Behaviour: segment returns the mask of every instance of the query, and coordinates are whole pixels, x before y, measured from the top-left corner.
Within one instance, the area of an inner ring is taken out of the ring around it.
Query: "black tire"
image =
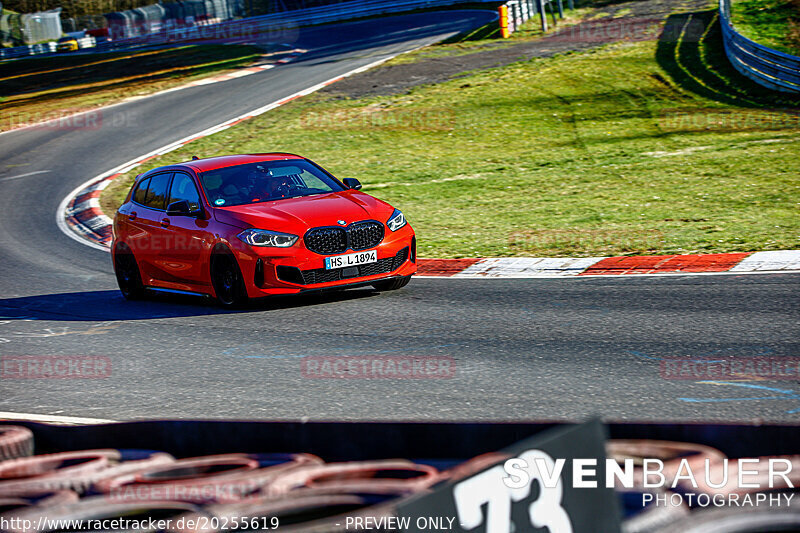
[[[33,435],[32,431],[24,427],[18,426],[2,425],[0,428],[0,461],[23,457],[27,457],[33,455]]]
[[[406,276],[404,277],[374,282],[372,285],[376,290],[381,292],[386,291],[396,290],[401,288],[408,284],[412,276]]]
[[[240,307],[247,303],[248,299],[246,289],[241,271],[234,257],[229,253],[216,253],[212,258],[210,267],[211,271],[211,279],[218,302],[221,306],[228,308],[235,308]]]
[[[145,289],[142,282],[139,268],[134,256],[129,250],[123,249],[118,249],[115,254],[114,269],[120,291],[127,300],[138,300],[144,298],[145,294]]]

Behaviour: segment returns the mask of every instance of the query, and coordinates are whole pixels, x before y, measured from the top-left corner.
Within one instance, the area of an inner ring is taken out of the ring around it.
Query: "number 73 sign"
[[[510,477],[502,462],[462,479],[455,480],[426,495],[399,506],[398,515],[410,518],[411,532],[418,517],[453,519],[450,531],[469,533],[619,533],[620,527],[618,500],[612,489],[603,487],[591,488],[575,488],[568,482],[572,480],[572,459],[597,459],[598,479],[604,479],[605,443],[603,426],[596,420],[585,424],[545,431],[503,450],[505,456],[516,459],[515,465],[525,465],[526,479]],[[561,467],[556,469],[557,460]]]

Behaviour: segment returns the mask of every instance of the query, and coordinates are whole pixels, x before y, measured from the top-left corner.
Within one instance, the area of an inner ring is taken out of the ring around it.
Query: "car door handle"
[[[168,218],[164,218],[161,222],[161,226],[165,228],[169,226],[170,225],[170,221]]]
[[[134,211],[127,216],[129,216],[129,220],[135,220],[137,217],[137,213]]]

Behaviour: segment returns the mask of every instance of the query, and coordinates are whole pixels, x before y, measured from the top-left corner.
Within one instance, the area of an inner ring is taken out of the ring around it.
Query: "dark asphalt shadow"
[[[495,11],[487,10],[465,10],[401,15],[379,19],[377,24],[372,20],[348,23],[300,28],[300,36],[294,44],[309,51],[296,59],[292,63],[315,61],[332,56],[340,56],[403,43],[408,41],[426,38],[445,31],[466,32],[492,22],[497,16]]]
[[[92,321],[147,320],[151,319],[267,312],[375,297],[380,294],[371,287],[343,290],[313,291],[296,295],[271,297],[252,300],[241,309],[230,310],[219,307],[213,298],[207,297],[150,292],[145,300],[137,301],[126,301],[117,290],[108,290],[52,294],[0,299],[0,320],[16,320],[33,319],[55,321]]]

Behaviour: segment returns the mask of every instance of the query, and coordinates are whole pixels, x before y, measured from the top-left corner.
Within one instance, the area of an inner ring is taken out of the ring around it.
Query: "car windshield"
[[[332,177],[319,168],[305,160],[283,160],[252,163],[216,169],[200,174],[200,180],[210,203],[215,206],[232,206],[321,194],[344,190],[343,186]]]

